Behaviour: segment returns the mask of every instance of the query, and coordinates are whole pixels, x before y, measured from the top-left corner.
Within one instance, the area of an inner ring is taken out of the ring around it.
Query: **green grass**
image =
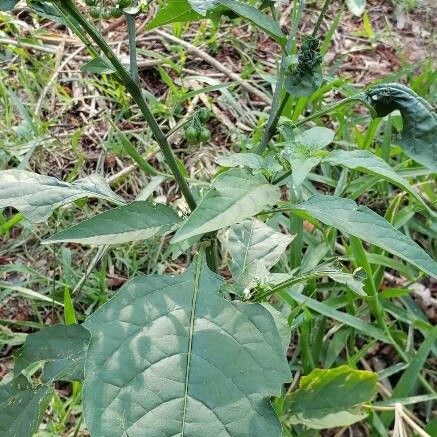
[[[306,374],[316,367],[333,367],[346,363],[353,367],[379,370],[383,386],[378,394],[381,401],[391,393],[397,398],[433,393],[436,375],[428,356],[436,353],[432,321],[419,301],[413,298],[407,288],[416,283],[432,284],[411,266],[355,239],[346,240],[333,230],[321,225],[314,226],[300,219],[278,216],[272,220],[297,232],[304,229],[275,269],[282,272],[304,272],[329,259],[338,258],[351,270],[361,266],[367,275],[366,290],[370,296],[379,295],[379,299],[362,299],[337,284],[311,281],[305,286],[296,284],[290,293],[279,293],[273,301],[278,309],[287,314],[294,333],[289,353],[290,366],[295,373]],[[68,181],[95,171],[110,178],[140,159],[125,152],[123,137],[129,138],[141,153],[141,158],[164,172],[163,159],[136,109],[121,86],[109,76],[97,77],[77,73],[80,64],[71,65],[69,74],[62,72],[51,86],[39,112],[35,113],[38,100],[56,68],[55,55],[22,47],[4,44],[0,49],[0,58],[4,67],[0,72],[0,169],[18,167],[56,176]],[[186,252],[174,259],[168,249],[168,237],[111,248],[95,263],[96,249],[74,245],[42,246],[41,241],[56,232],[106,209],[103,202],[78,202],[55,212],[47,224],[31,225],[14,211],[7,209],[0,214],[0,280],[8,284],[0,289],[0,344],[0,369],[10,367],[12,354],[24,341],[25,335],[46,325],[64,322],[65,308],[51,300],[67,305],[70,321],[74,312],[79,322],[110,298],[127,278],[140,274],[181,272],[189,262],[191,254]],[[205,73],[205,63],[177,45],[160,41],[160,51],[153,56],[163,61],[158,67],[142,73],[152,111],[167,130],[184,121],[185,113],[197,105],[214,105],[217,119],[209,123],[213,133],[212,142],[198,147],[189,146],[176,134],[176,152],[189,170],[191,178],[200,180],[194,191],[199,197],[203,188],[202,181],[209,180],[216,170],[214,159],[226,150],[241,151],[250,150],[259,142],[267,116],[260,104],[228,78],[216,75],[210,68]],[[422,213],[415,200],[375,177],[323,165],[312,171],[295,200],[304,194],[319,192],[348,196],[384,215],[394,226],[413,238],[433,256],[437,256],[436,223]],[[411,182],[430,205],[436,202],[435,182],[428,171],[419,168],[392,144],[401,119],[397,114],[383,120],[371,121],[367,111],[347,106],[316,122],[337,130],[335,142],[351,150],[355,148],[370,150],[387,161]],[[271,81],[276,58],[265,56],[268,50],[259,49],[259,32],[246,26],[214,28],[211,24],[203,23],[197,26],[174,25],[174,33],[215,56],[230,53],[234,62],[244,67],[241,73],[266,94],[272,95]],[[81,416],[81,392],[79,383],[59,385],[38,436],[87,436]],[[333,100],[333,94],[348,97],[364,85],[340,76],[345,63],[330,65],[327,83],[310,98],[290,99],[281,116],[293,120]],[[406,64],[385,79],[402,81],[432,103],[436,103],[436,72],[432,61],[426,61],[418,69]],[[127,199],[133,200],[150,180],[150,175],[136,168],[113,181],[112,187]],[[365,428],[370,435],[387,435],[393,416],[392,412],[375,411],[367,420],[353,429]],[[25,38],[24,29],[0,12],[0,23],[7,37],[37,45],[43,44],[38,35]],[[167,179],[154,192],[153,198],[181,207],[173,182]],[[406,406],[423,426],[432,419],[431,401]],[[303,430],[290,426],[285,435],[305,435]],[[80,90],[84,99],[73,101],[74,90]],[[233,28],[243,35],[250,31],[251,38],[235,36]],[[384,368],[378,369],[373,358],[378,357]],[[117,130],[108,121],[110,117],[116,122]],[[30,297],[26,289],[38,293]],[[332,35],[328,32],[326,48]],[[95,268],[86,275],[89,265]],[[369,39],[368,50],[374,50]]]

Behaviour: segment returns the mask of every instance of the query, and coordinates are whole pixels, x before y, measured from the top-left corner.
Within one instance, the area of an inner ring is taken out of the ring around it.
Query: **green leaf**
[[[82,222],[58,233],[43,242],[46,244],[61,242],[73,242],[83,244],[102,245],[119,244],[134,241],[147,239],[155,235],[162,235],[170,230],[173,226],[181,221],[181,220],[175,211],[169,207],[161,204],[154,204],[144,201],[139,201],[104,212]]]
[[[0,0],[0,11],[11,11],[15,6],[18,2],[20,0]]]
[[[100,74],[111,74],[115,72],[116,71],[108,61],[99,56],[99,57],[94,58],[89,61],[81,67],[81,71],[84,72]]]
[[[257,154],[253,153],[234,153],[227,155],[223,156],[219,156],[216,161],[220,166],[232,168],[233,167],[246,167],[254,170],[258,170],[264,168],[264,158]]]
[[[280,437],[281,426],[270,404],[270,396],[279,394],[283,382],[290,380],[290,373],[279,335],[272,316],[260,305],[225,300],[218,290],[223,280],[208,270],[203,256],[192,264],[186,273],[178,276],[155,275],[135,278],[120,289],[116,295],[87,319],[86,324],[92,335],[85,366],[84,404],[86,423],[92,435],[110,437],[143,435],[146,429],[150,435],[184,435],[194,437],[214,435],[264,437]]]
[[[67,286],[65,286],[64,291],[64,321],[66,325],[72,325],[77,324],[77,320],[74,308],[74,306],[69,290]]]
[[[147,29],[151,29],[173,23],[182,22],[191,22],[206,18],[217,20],[224,9],[221,7],[209,12],[204,16],[194,10],[188,0],[170,0],[163,3],[158,12],[151,22],[147,25]]]
[[[0,385],[0,436],[11,437],[32,437],[37,430],[43,414],[47,407],[53,394],[53,387],[42,385],[34,389],[30,385],[24,376],[20,376],[8,383]]]
[[[299,388],[287,398],[287,410],[290,414],[286,420],[293,424],[301,424],[314,429],[321,429],[348,426],[365,418],[368,413],[362,405],[372,400],[376,393],[377,385],[377,374],[373,372],[356,370],[344,365],[336,368],[326,369],[315,369],[309,375],[301,377]]]
[[[360,269],[355,270],[353,273],[345,272],[338,266],[333,263],[324,264],[318,266],[309,273],[322,273],[332,279],[336,282],[346,285],[353,291],[358,295],[363,296],[367,295],[363,289],[364,285],[363,282],[366,276],[364,272]]]
[[[262,175],[251,175],[247,170],[239,169],[233,169],[218,176],[207,193],[187,220],[177,232],[171,242],[175,243],[191,237],[220,229],[242,221],[259,213],[268,205],[272,205],[280,199],[280,188],[270,185]]]
[[[326,147],[333,142],[335,135],[335,131],[325,127],[317,126],[306,130],[296,135],[295,139],[295,143],[301,144],[305,146],[312,151],[322,149]]]
[[[17,375],[31,364],[38,362],[44,362],[44,371],[42,381],[47,382],[58,380],[74,381],[83,379],[83,371],[85,352],[88,345],[90,335],[88,331],[80,325],[56,325],[45,328],[35,333],[28,335],[25,343],[17,356],[14,372]]]
[[[192,9],[198,13],[203,16],[206,16],[207,12],[217,7],[219,3],[218,0],[188,0],[189,4],[191,5]]]
[[[331,154],[322,160],[332,165],[339,165],[351,169],[358,170],[362,172],[379,176],[389,181],[408,192],[428,210],[430,210],[428,206],[409,183],[402,177],[397,174],[384,160],[366,150],[356,150],[352,151],[336,150],[330,153]]]
[[[262,305],[272,316],[281,339],[284,353],[285,355],[287,352],[290,344],[291,332],[290,326],[288,320],[283,314],[267,302],[261,302],[260,305]]]
[[[41,222],[48,218],[56,208],[81,198],[88,197],[100,198],[115,203],[120,204],[124,203],[123,199],[114,193],[110,188],[105,180],[100,176],[95,174],[78,180],[72,183],[64,182],[53,177],[46,176],[22,170],[11,169],[11,170],[0,171],[0,208],[11,206],[22,212],[30,221],[37,222]]]
[[[46,18],[50,20],[61,24],[66,25],[65,21],[58,8],[54,5],[52,1],[48,0],[28,0],[27,3],[34,11],[42,17]],[[70,17],[70,20],[77,25],[76,21]]]
[[[293,184],[296,187],[300,186],[304,181],[312,169],[320,163],[323,157],[328,152],[320,151],[329,145],[333,140],[335,136],[335,132],[330,129],[322,127],[314,127],[297,134],[293,139],[279,145],[283,147],[281,155],[288,163],[292,170]]]
[[[346,0],[346,4],[350,12],[354,15],[358,17],[359,17],[364,13],[366,6],[366,0]]]
[[[377,246],[409,262],[429,275],[437,277],[437,265],[427,253],[411,239],[396,229],[382,217],[366,207],[357,205],[353,200],[342,198],[335,196],[314,195],[306,201],[293,207],[293,212],[306,217],[312,217],[347,234],[352,235]]]
[[[228,230],[225,246],[231,256],[232,260],[230,267],[234,280],[244,289],[252,288],[259,282],[263,282],[268,278],[270,268],[276,264],[291,242],[293,238],[289,235],[282,234],[261,221],[256,219],[249,219],[239,224],[234,225]]]
[[[279,25],[272,17],[264,14],[259,10],[247,4],[234,0],[218,0],[219,3],[232,11],[242,17],[245,18],[267,33],[281,45],[285,45],[286,39],[285,35],[283,34]]]
[[[396,83],[389,83],[372,87],[366,91],[366,102],[373,107],[379,117],[383,117],[395,110],[399,110],[403,120],[403,128],[400,138],[395,142],[400,145],[408,156],[434,172],[437,172],[437,116],[431,105],[413,91],[407,87]]]

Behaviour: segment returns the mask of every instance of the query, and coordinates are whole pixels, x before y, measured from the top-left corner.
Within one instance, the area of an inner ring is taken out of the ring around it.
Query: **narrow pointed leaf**
[[[301,378],[299,388],[287,398],[287,409],[289,413],[288,422],[292,424],[301,424],[314,429],[321,429],[345,426],[349,426],[354,423],[363,419],[367,416],[368,412],[363,408],[363,404],[371,401],[376,394],[378,377],[374,372],[356,370],[344,365],[336,368],[326,369],[315,369],[308,375]]]
[[[114,203],[120,204],[124,203],[123,199],[114,193],[104,179],[98,175],[93,175],[76,181],[72,183],[62,181],[53,177],[46,176],[22,170],[13,170],[0,171],[0,208],[11,206],[22,212],[30,221],[37,222],[43,221],[49,217],[56,208],[84,197],[99,198],[104,199]]]
[[[284,45],[286,41],[285,35],[283,34],[279,25],[272,17],[266,15],[256,8],[244,3],[234,0],[217,0],[220,4],[226,7],[242,17],[245,18],[264,31],[277,41],[279,44]]]
[[[45,243],[68,242],[74,242],[83,244],[102,245],[117,244],[146,239],[158,234],[161,235],[168,231],[181,220],[175,211],[169,207],[161,204],[153,204],[149,202],[139,201],[110,210],[95,216],[56,234],[45,241]]]
[[[47,407],[53,394],[53,388],[50,386],[42,385],[34,389],[30,385],[24,376],[20,376],[7,384],[0,384],[0,436],[11,437],[32,437],[37,430],[43,414]]]
[[[86,329],[80,325],[54,325],[41,330],[41,331],[28,335],[24,344],[17,357],[14,371],[17,375],[31,364],[38,362],[44,362],[43,382],[59,380],[74,381],[83,379],[83,369],[84,365],[85,351],[88,345],[90,335]]]
[[[437,277],[437,263],[416,243],[404,234],[393,227],[390,223],[367,207],[358,205],[352,200],[333,196],[315,195],[306,201],[293,207],[293,212],[306,217],[312,217],[347,234],[350,234],[379,247],[405,260],[431,276]]]
[[[193,263],[187,272],[178,276],[155,275],[136,278],[128,283],[109,301],[88,318],[86,325],[92,335],[85,366],[84,406],[87,426],[93,436],[114,437],[144,435],[145,431],[149,437],[184,435],[192,437],[223,436],[280,437],[281,427],[268,398],[280,392],[281,384],[290,378],[289,370],[275,323],[268,311],[260,305],[226,301],[218,291],[222,280],[207,269],[205,259],[200,259]]]
[[[218,177],[197,207],[178,231],[172,241],[174,243],[184,240],[193,236],[217,230],[241,222],[247,218],[253,216],[262,211],[265,206],[275,204],[280,198],[280,188],[270,185],[262,175],[251,175],[248,171],[240,169],[232,169]]]
[[[382,159],[368,151],[364,150],[355,150],[351,151],[335,150],[323,160],[333,165],[337,165],[351,169],[355,169],[365,173],[367,173],[379,176],[391,182],[409,193],[427,209],[429,208],[421,197],[417,193],[411,185],[404,178],[399,175]]]
[[[109,62],[105,59],[99,56],[92,59],[85,64],[81,66],[81,71],[84,72],[100,74],[111,74],[116,71]]]

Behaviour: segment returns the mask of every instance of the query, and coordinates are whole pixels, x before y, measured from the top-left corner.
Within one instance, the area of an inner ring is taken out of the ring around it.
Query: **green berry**
[[[185,138],[189,144],[197,144],[199,141],[199,132],[197,128],[191,125],[190,125],[184,129]]]
[[[207,108],[201,108],[197,113],[199,120],[203,123],[207,123],[211,117],[212,116],[212,112]]]
[[[211,133],[210,130],[204,127],[200,130],[199,135],[199,140],[202,141],[209,141],[211,137]]]

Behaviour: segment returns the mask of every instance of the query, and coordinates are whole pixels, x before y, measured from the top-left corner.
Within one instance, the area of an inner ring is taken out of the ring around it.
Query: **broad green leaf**
[[[284,353],[286,355],[290,344],[291,333],[291,329],[287,317],[275,308],[268,302],[261,302],[260,305],[262,305],[272,316],[281,339]]]
[[[220,229],[241,222],[247,218],[251,217],[262,211],[265,206],[275,204],[280,198],[280,188],[270,185],[262,175],[251,175],[247,170],[239,169],[233,169],[218,176],[209,190],[193,212],[175,235],[171,242],[175,243],[191,237]]]
[[[330,129],[322,127],[315,127],[296,134],[294,138],[286,143],[280,145],[283,149],[281,155],[288,163],[292,170],[293,185],[296,187],[300,186],[304,181],[312,169],[319,164],[327,152],[320,151],[329,145],[333,140],[335,136],[335,132]]]
[[[437,277],[437,263],[416,243],[404,234],[393,227],[390,223],[367,207],[358,205],[352,200],[333,196],[315,195],[306,201],[293,207],[293,212],[306,217],[312,217],[347,234],[350,234],[379,247],[409,262],[429,275]]]
[[[282,384],[291,377],[278,332],[272,317],[262,305],[225,300],[218,290],[223,280],[207,269],[205,259],[199,258],[184,274],[177,276],[154,275],[135,278],[120,289],[116,295],[87,319],[86,324],[92,335],[85,366],[84,407],[87,426],[93,436],[115,437],[144,435],[145,429],[150,437],[184,435],[193,437],[222,436],[280,437],[281,426],[270,404],[270,396],[279,394]]]
[[[260,169],[264,167],[264,158],[257,154],[253,153],[231,153],[233,154],[217,157],[216,161],[220,166],[227,167],[246,167],[251,169],[256,170]]]
[[[346,4],[350,12],[354,15],[358,17],[359,17],[364,13],[366,6],[366,0],[346,0]]]
[[[309,174],[313,168],[321,162],[322,158],[321,156],[305,156],[301,151],[297,150],[288,149],[287,151],[284,151],[283,156],[289,163],[292,170],[292,178],[294,187],[298,187],[302,184]]]
[[[89,61],[81,67],[81,71],[84,72],[100,74],[110,74],[115,72],[115,70],[111,64],[107,61],[101,57],[100,56],[95,58],[94,58]]]
[[[267,33],[281,45],[285,45],[286,39],[285,35],[283,34],[279,25],[273,18],[263,13],[259,10],[245,3],[234,0],[218,0],[219,3],[242,17],[250,21],[255,25]]]
[[[46,176],[22,170],[11,169],[11,170],[0,171],[0,208],[11,206],[22,212],[30,221],[37,222],[43,221],[49,217],[56,208],[81,198],[90,197],[100,198],[118,204],[124,203],[123,199],[114,193],[103,178],[95,174],[76,181],[72,183],[62,181],[53,177]]]
[[[312,151],[322,149],[326,147],[333,142],[335,135],[335,131],[325,127],[317,126],[306,130],[296,135],[295,139],[295,143],[301,144],[305,146]]]
[[[223,8],[218,8],[212,11],[207,12],[205,17],[192,8],[188,0],[170,0],[163,3],[156,15],[147,26],[147,29],[151,29],[173,23],[182,22],[187,22],[196,21],[205,18],[209,18],[216,21],[218,19]]]
[[[0,435],[6,437],[32,437],[37,430],[43,414],[47,407],[53,394],[53,387],[42,385],[34,389],[30,385],[23,375],[6,384],[0,384]]]
[[[280,258],[293,238],[275,230],[260,220],[254,219],[248,219],[240,224],[233,225],[227,233],[226,247],[232,259],[230,267],[234,280],[245,289],[250,289],[259,282],[265,282],[269,275],[270,268],[277,263]]]
[[[434,172],[437,172],[437,116],[434,110],[430,104],[406,86],[394,83],[388,83],[374,86],[367,90],[365,94],[367,103],[374,108],[378,117],[383,117],[395,110],[399,110],[403,120],[403,128],[400,138],[396,141],[403,149],[408,156]]]
[[[368,412],[363,408],[363,404],[370,402],[376,394],[378,377],[376,373],[367,371],[356,370],[344,365],[336,368],[326,369],[315,369],[309,375],[301,377],[299,388],[286,399],[286,407],[289,414],[286,421],[292,424],[301,424],[314,429],[321,429],[348,426],[367,417]]]
[[[27,5],[31,7],[33,11],[34,11],[42,17],[43,17],[60,24],[66,25],[65,21],[58,8],[54,5],[52,1],[48,0],[28,0]],[[77,28],[78,24],[72,17],[69,17],[72,23],[74,23]]]
[[[68,242],[74,242],[83,244],[102,245],[117,244],[140,240],[144,240],[156,235],[161,235],[167,232],[176,224],[181,220],[175,211],[169,207],[161,204],[154,204],[144,201],[139,201],[104,212],[82,222],[58,233],[43,242],[45,243]]]
[[[28,335],[25,343],[17,356],[14,372],[17,375],[31,364],[38,362],[44,362],[44,371],[42,381],[47,382],[58,380],[74,381],[83,379],[83,371],[85,352],[88,345],[90,336],[88,331],[80,325],[56,325],[45,328],[35,333]]]
[[[206,16],[207,12],[217,7],[220,1],[216,0],[188,0],[188,1],[192,8],[193,9],[198,13],[203,16]]]
[[[365,173],[367,173],[379,176],[389,181],[403,189],[412,195],[417,200],[429,211],[429,208],[421,197],[417,193],[414,189],[404,178],[400,176],[382,159],[366,150],[356,150],[352,151],[336,150],[322,160],[333,165],[339,165],[351,169],[355,169]]]

